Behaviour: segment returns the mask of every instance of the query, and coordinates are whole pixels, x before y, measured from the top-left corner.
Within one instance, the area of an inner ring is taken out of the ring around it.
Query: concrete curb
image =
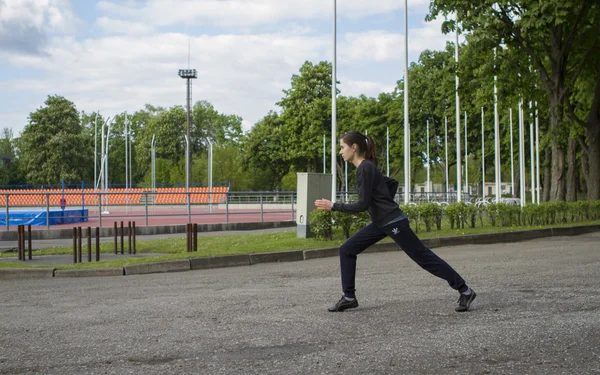
[[[124,273],[126,275],[134,275],[155,273],[178,272],[188,271],[191,270],[189,258],[183,260],[177,260],[160,262],[139,264],[127,265],[123,267]]]
[[[94,277],[117,276],[124,276],[124,269],[121,267],[115,267],[113,268],[84,269],[57,270],[56,269],[54,273],[54,277],[59,278],[87,277]]]
[[[219,268],[239,266],[245,266],[250,265],[250,257],[246,254],[242,254],[240,255],[218,256],[213,257],[193,258],[190,259],[190,266],[191,270],[196,270],[214,268]]]
[[[282,262],[299,261],[304,260],[304,255],[303,251],[294,250],[290,251],[276,252],[261,253],[249,254],[250,264],[266,263],[273,262]]]
[[[333,248],[312,249],[303,251],[303,259],[305,260],[321,258],[332,257],[337,256],[339,253],[339,247],[331,247]]]
[[[0,280],[11,280],[34,279],[41,279],[52,278],[54,275],[55,268],[0,268]]]
[[[0,280],[36,279],[58,277],[85,277],[92,276],[133,275],[170,272],[177,272],[215,268],[245,266],[262,263],[277,262],[288,262],[339,256],[339,247],[317,249],[301,250],[206,257],[151,263],[128,265],[121,268],[58,270],[51,268],[0,268]],[[546,237],[578,235],[600,231],[600,225],[527,230],[513,232],[491,233],[446,237],[440,237],[424,239],[422,243],[431,248],[466,245],[517,242]],[[375,253],[401,250],[394,242],[386,242],[373,245],[364,252],[367,253]]]

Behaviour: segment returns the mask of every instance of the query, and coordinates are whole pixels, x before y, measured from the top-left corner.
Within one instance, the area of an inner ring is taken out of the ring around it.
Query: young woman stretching
[[[467,311],[476,296],[475,292],[468,287],[462,277],[449,265],[424,245],[410,228],[408,218],[393,199],[398,187],[398,182],[382,175],[377,166],[375,145],[371,137],[353,131],[345,134],[340,140],[340,154],[345,161],[353,163],[357,168],[358,203],[334,203],[326,199],[316,200],[315,204],[318,209],[338,211],[346,213],[358,213],[367,210],[373,222],[361,229],[340,247],[340,261],[343,296],[337,303],[328,309],[330,313],[358,307],[355,291],[356,260],[358,254],[387,236],[391,237],[413,261],[432,274],[446,280],[453,289],[457,290],[460,294],[456,311],[461,312]]]

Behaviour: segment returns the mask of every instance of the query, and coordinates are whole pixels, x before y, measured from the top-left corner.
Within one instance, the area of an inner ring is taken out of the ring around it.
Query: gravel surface
[[[479,294],[469,313],[454,313],[454,307],[458,294],[443,281],[420,269],[401,252],[366,254],[359,256],[357,291],[360,308],[332,314],[325,309],[341,297],[338,258],[164,274],[94,278],[11,281],[0,282],[0,374],[430,374],[600,374],[600,232],[573,237],[556,237],[517,243],[439,248],[434,251],[451,264]]]

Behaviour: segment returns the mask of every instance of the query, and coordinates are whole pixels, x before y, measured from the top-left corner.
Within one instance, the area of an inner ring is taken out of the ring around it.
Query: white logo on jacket
[[[397,228],[393,228],[392,231],[393,234],[396,235],[399,233],[399,229]]]

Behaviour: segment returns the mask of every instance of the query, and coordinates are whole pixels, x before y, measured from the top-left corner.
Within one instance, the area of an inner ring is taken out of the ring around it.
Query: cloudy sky
[[[40,107],[48,95],[61,95],[74,102],[78,110],[89,112],[97,110],[106,115],[141,109],[145,103],[167,107],[185,104],[185,81],[177,77],[178,69],[188,68],[188,49],[190,45],[190,67],[198,70],[198,79],[193,82],[193,100],[208,100],[221,112],[243,116],[245,131],[271,110],[277,110],[275,104],[283,95],[282,90],[289,88],[291,77],[305,61],[332,61],[332,32],[333,0],[126,0],[116,1],[74,0],[0,0],[0,128],[11,127],[17,137],[28,121],[28,114]],[[403,0],[337,0],[338,28],[338,58],[337,73],[342,94],[375,96],[381,92],[389,92],[403,75],[404,31]],[[409,59],[415,62],[423,49],[442,49],[451,36],[440,32],[441,22],[424,23],[430,0],[409,0]]]

